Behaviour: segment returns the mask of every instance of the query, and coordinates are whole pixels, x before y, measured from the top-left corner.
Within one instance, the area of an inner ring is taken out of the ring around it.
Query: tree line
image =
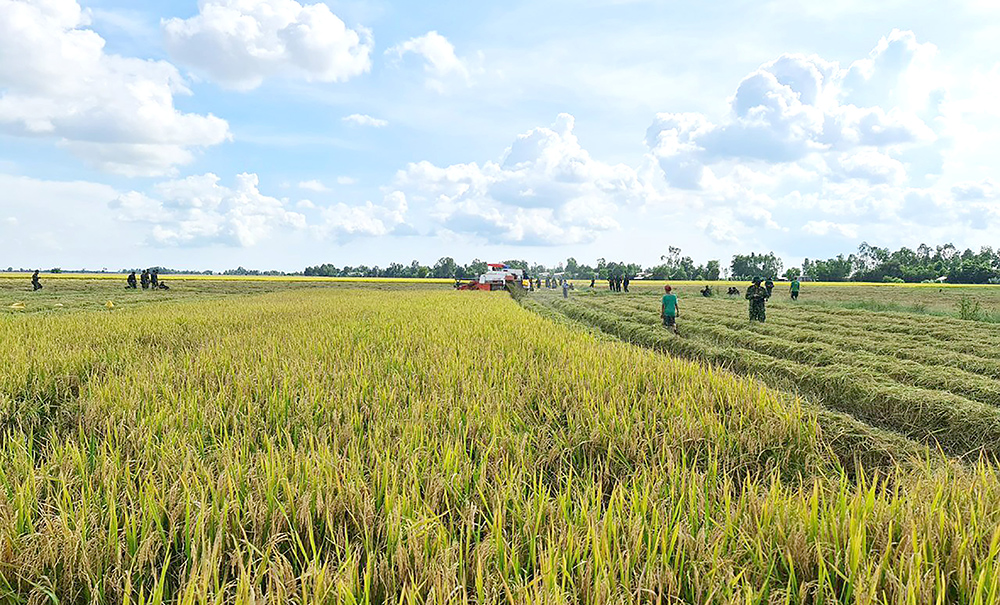
[[[933,247],[923,244],[914,249],[904,247],[894,251],[864,243],[855,252],[823,260],[805,258],[801,266],[785,269],[783,261],[773,252],[734,255],[725,268],[718,259],[699,264],[676,247],[669,247],[656,264],[644,266],[637,263],[600,258],[592,265],[582,263],[572,257],[551,267],[519,259],[501,261],[535,276],[558,273],[570,279],[582,280],[624,278],[636,279],[712,281],[722,279],[748,281],[756,277],[776,279],[798,277],[819,281],[907,282],[911,283],[939,281],[968,284],[1000,283],[1000,250],[984,247],[977,251],[970,249],[960,250],[950,243]],[[443,257],[431,266],[415,260],[408,264],[392,263],[385,267],[360,265],[338,267],[329,263],[305,268],[303,272],[264,271],[240,267],[219,273],[211,271],[182,271],[165,267],[154,267],[160,275],[185,274],[256,276],[297,275],[339,277],[421,278],[471,279],[487,271],[487,262],[479,259],[463,265],[451,257]],[[61,268],[52,268],[49,273],[63,272]],[[93,273],[106,273],[102,271],[81,271]]]
[[[699,265],[677,247],[670,247],[657,264],[645,267],[637,263],[599,258],[594,265],[585,264],[572,257],[553,266],[531,263],[522,259],[508,259],[503,262],[514,268],[523,269],[533,276],[549,273],[559,273],[570,279],[578,280],[623,278],[665,280],[708,280],[729,279],[747,281],[759,276],[763,278],[798,277],[817,281],[916,282],[946,281],[950,283],[1000,283],[1000,251],[986,246],[977,252],[970,249],[960,251],[951,243],[934,247],[922,244],[914,250],[904,247],[895,251],[862,243],[856,252],[823,260],[806,258],[800,267],[785,268],[783,261],[774,252],[741,254],[734,255],[726,268],[717,259]],[[432,265],[425,265],[415,260],[408,264],[392,263],[385,267],[360,265],[339,267],[329,264],[307,267],[303,274],[307,276],[471,279],[487,271],[487,262],[477,259],[464,265],[449,257],[442,257]]]

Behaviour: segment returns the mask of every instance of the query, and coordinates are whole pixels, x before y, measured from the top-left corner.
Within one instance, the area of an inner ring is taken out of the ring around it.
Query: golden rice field
[[[575,292],[567,302],[553,292],[535,292],[518,304],[506,295],[385,285],[178,282],[170,293],[133,292],[86,280],[34,294],[0,284],[0,490],[0,601],[15,603],[973,603],[1000,601],[1000,485],[991,442],[996,327],[939,316],[847,309],[836,302],[774,306],[765,328],[745,326],[745,303],[682,296],[682,337],[662,341],[653,289],[629,295]],[[837,398],[819,387],[837,376],[837,386],[862,385]],[[7,308],[25,299],[23,312]]]

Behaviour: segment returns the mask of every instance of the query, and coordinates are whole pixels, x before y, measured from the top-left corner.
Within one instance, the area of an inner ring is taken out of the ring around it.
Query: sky
[[[520,259],[552,265],[569,257],[592,265],[599,257],[653,265],[673,246],[700,262],[752,251],[775,251],[787,264],[854,251],[861,242],[892,248],[951,242],[961,248],[1000,245],[1000,101],[1000,4],[990,1],[842,1],[507,0],[503,2],[346,0],[0,0],[0,267],[125,268],[148,266],[221,270],[238,266],[293,271],[318,264],[385,266],[390,263]]]

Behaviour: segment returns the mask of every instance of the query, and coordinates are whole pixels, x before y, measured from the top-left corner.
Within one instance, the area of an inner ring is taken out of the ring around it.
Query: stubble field
[[[846,309],[838,302],[774,306],[764,327],[747,326],[745,303],[682,295],[682,339],[659,327],[655,289],[624,295],[575,291],[568,302],[550,292],[531,293],[520,305],[504,295],[412,287],[179,282],[170,293],[122,293],[117,284],[85,283],[35,296],[0,284],[0,415],[0,599],[11,602],[249,603],[432,602],[993,603],[1000,597],[1000,486],[994,463],[997,326],[924,314]],[[16,299],[27,300],[24,312],[7,309]]]

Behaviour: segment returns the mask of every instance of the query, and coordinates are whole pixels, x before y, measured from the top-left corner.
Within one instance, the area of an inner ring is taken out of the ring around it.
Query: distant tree
[[[730,269],[732,279],[739,280],[750,280],[756,277],[761,277],[765,279],[776,277],[782,273],[783,263],[772,251],[766,254],[735,255],[732,259]]]
[[[439,278],[454,278],[456,274],[457,266],[453,258],[449,257],[442,257],[435,264],[431,272],[432,277]]]
[[[487,263],[477,258],[476,258],[466,266],[466,276],[471,277],[476,277],[486,272],[487,268]]]
[[[716,281],[720,279],[720,260],[709,260],[704,273],[704,279],[711,281]]]

